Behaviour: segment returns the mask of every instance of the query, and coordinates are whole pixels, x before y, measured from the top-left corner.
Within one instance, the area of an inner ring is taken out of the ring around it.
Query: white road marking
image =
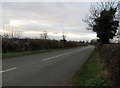
[[[66,55],[71,53],[66,53],[64,54],[63,54],[52,57],[41,60],[44,61],[57,58],[58,57]]]
[[[40,61],[44,61],[57,58],[58,57],[63,56],[68,54],[73,53],[73,50],[72,52],[70,52],[59,55],[48,58],[42,60]],[[11,68],[6,70],[0,71],[0,73],[9,72],[7,71],[15,70],[17,68],[15,67],[13,68]],[[74,52],[78,52],[84,50],[83,48],[82,50],[78,50],[74,51]],[[88,48],[88,47],[87,46],[87,48]],[[85,47],[85,49],[86,49],[86,48]]]
[[[85,48],[83,48],[83,49],[70,52],[59,55],[48,58],[42,60],[40,61],[44,61],[57,58],[58,57],[63,56],[74,52],[78,52],[86,49],[89,47]]]
[[[17,68],[15,67],[13,68],[11,68],[6,70],[0,71],[0,73],[9,72],[7,71],[15,70]]]

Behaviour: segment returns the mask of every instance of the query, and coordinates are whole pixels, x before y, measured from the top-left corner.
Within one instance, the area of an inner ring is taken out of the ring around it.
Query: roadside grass
[[[85,87],[89,87],[87,88],[92,87],[98,87],[96,88],[100,87],[98,88],[106,87],[110,87],[110,83],[108,79],[108,73],[104,66],[104,64],[100,62],[98,55],[98,51],[96,48],[94,51],[88,59],[80,69],[77,73],[76,71],[76,73],[72,80],[72,85],[70,85],[74,88],[75,86],[79,86],[84,88]]]
[[[67,48],[55,49],[51,49],[39,50],[31,51],[17,52],[12,52],[2,53],[2,59],[4,59],[14,57],[22,56],[34,54],[46,53],[47,52],[52,52],[64,50],[75,48],[79,48],[77,47],[73,47],[71,48]],[[82,47],[84,46],[80,46],[78,47]]]
[[[26,55],[37,54],[49,52],[53,52],[62,50],[66,50],[64,49],[47,49],[49,50],[45,49],[47,50],[41,50],[31,51],[17,52],[12,52],[2,53],[2,58],[4,59],[14,57],[22,56]]]

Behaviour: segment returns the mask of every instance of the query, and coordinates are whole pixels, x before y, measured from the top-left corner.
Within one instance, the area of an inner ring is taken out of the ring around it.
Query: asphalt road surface
[[[94,46],[86,46],[84,47],[83,47],[71,49],[61,51],[38,54],[24,56],[13,58],[5,59],[2,61],[3,67],[2,66],[3,70],[1,72],[0,70],[0,74],[2,74],[2,85],[5,86],[63,86],[67,84],[67,83],[71,78],[74,74],[82,65],[88,58],[94,49]]]

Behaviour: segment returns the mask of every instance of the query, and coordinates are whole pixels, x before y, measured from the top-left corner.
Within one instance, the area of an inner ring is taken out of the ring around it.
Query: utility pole
[[[63,41],[66,41],[66,36],[63,30],[63,34],[62,38],[63,36]]]

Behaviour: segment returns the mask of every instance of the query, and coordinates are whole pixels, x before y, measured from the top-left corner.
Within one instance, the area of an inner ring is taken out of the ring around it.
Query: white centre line
[[[7,71],[15,70],[17,68],[15,67],[13,68],[11,68],[6,70],[0,71],[0,73],[9,72]]]
[[[40,61],[46,61],[46,60],[54,59],[58,57],[60,57],[74,52],[68,52],[68,53],[60,54],[60,55],[57,55],[49,58],[47,58]],[[10,68],[11,69],[3,70],[3,71],[0,71],[0,73],[4,73],[4,72],[7,72],[12,70],[15,70],[16,69],[16,67]],[[76,52],[78,52],[84,50],[83,48],[82,50],[76,50]],[[74,51],[75,52],[75,51]]]
[[[52,57],[41,60],[44,61],[57,58],[58,57],[66,55],[71,53],[66,53],[64,54],[63,54]]]
[[[78,50],[66,53],[55,56],[41,60],[42,61],[46,61],[51,59],[55,59],[55,58],[63,56],[74,52],[75,54],[75,52],[79,52],[85,49],[87,48],[85,48],[81,50]]]

